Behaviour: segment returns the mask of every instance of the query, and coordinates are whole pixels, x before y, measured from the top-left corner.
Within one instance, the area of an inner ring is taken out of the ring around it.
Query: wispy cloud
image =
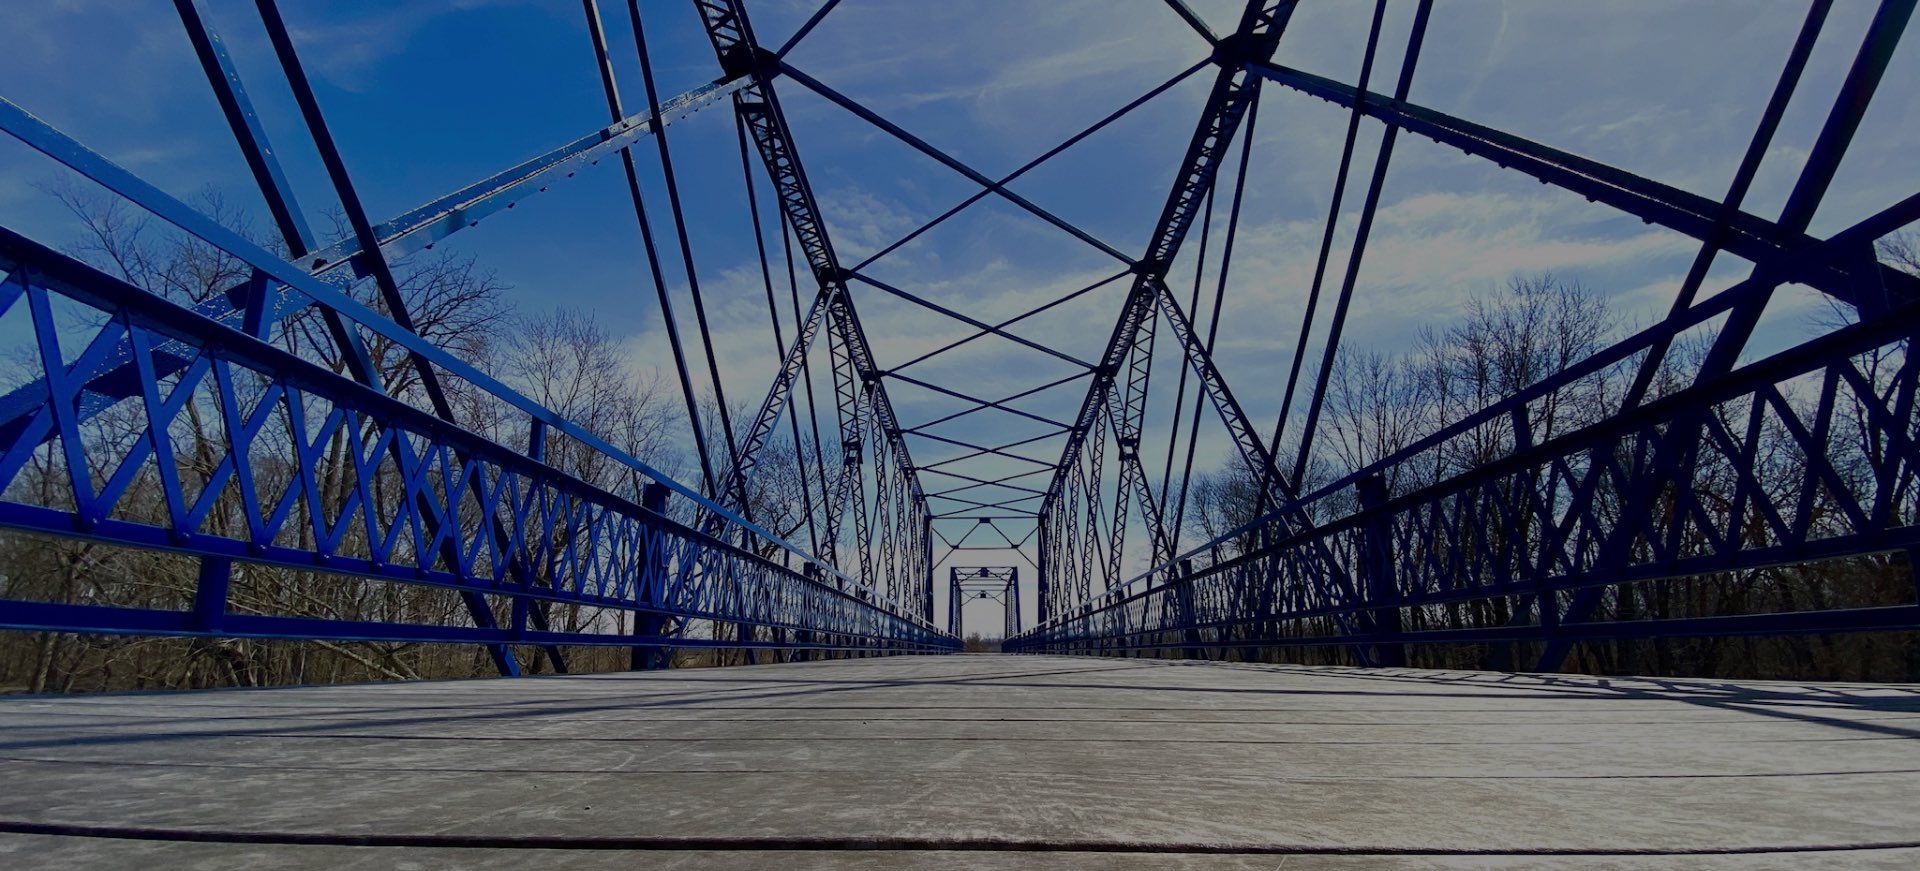
[[[380,5],[346,16],[289,15],[288,30],[308,66],[332,85],[350,91],[364,91],[380,82],[379,63],[402,54],[418,32],[442,17],[491,7],[520,5],[519,0],[410,0],[404,3]]]

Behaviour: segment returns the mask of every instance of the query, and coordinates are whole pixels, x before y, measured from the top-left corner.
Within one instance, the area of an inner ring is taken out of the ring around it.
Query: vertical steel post
[[[524,634],[529,624],[532,601],[525,591],[531,588],[534,580],[530,573],[522,578],[522,592],[513,596],[511,600],[511,631],[517,637]],[[527,456],[537,462],[545,464],[547,424],[539,418],[530,418]]]
[[[658,539],[650,535],[643,538],[641,552],[641,577],[637,580],[636,591],[642,610],[635,610],[633,633],[636,638],[658,639],[664,632],[667,620],[665,599],[668,569],[665,550]],[[630,671],[649,670],[669,667],[672,651],[657,641],[650,644],[638,644],[631,648]],[[656,482],[643,486],[641,507],[659,516],[665,517],[668,487]]]
[[[1362,567],[1375,638],[1369,664],[1381,667],[1402,667],[1406,665],[1405,644],[1396,640],[1402,630],[1399,603],[1399,591],[1395,576],[1387,514],[1382,508],[1388,498],[1384,479],[1379,475],[1370,475],[1356,483],[1361,511],[1369,515],[1364,525]]]
[[[1051,577],[1049,570],[1051,561],[1049,557],[1051,542],[1049,514],[1044,509],[1039,517],[1036,535],[1036,545],[1037,555],[1035,576],[1036,580],[1037,608],[1038,620],[1044,623],[1054,617],[1050,605],[1050,589]]]
[[[932,517],[925,507],[924,497],[921,501],[922,520],[921,541],[921,562],[924,587],[921,592],[921,612],[926,621],[931,624],[934,618],[934,574]]]
[[[1012,637],[1018,634],[1021,622],[1020,617],[1018,583],[1018,570],[1016,566],[1009,573],[1005,594],[1004,621],[1003,639]]]
[[[1178,565],[1179,577],[1177,581],[1179,588],[1177,595],[1178,607],[1181,615],[1182,641],[1186,645],[1183,649],[1181,658],[1191,659],[1198,658],[1203,654],[1199,646],[1200,637],[1196,624],[1197,616],[1193,591],[1193,567],[1191,559],[1182,559]]]
[[[232,566],[231,560],[225,557],[201,557],[194,603],[195,621],[200,629],[210,632],[219,632],[226,611]]]

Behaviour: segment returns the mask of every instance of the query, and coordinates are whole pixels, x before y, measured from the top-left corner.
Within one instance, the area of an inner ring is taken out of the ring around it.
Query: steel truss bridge
[[[175,229],[245,264],[250,277],[193,306],[154,295],[13,229],[0,227],[0,315],[30,340],[34,374],[0,396],[0,526],[198,560],[197,592],[171,608],[95,601],[0,601],[0,629],[89,633],[436,642],[484,645],[502,674],[517,674],[530,650],[564,671],[567,646],[631,647],[634,668],[661,667],[675,649],[730,648],[794,658],[956,650],[934,614],[936,569],[995,535],[1030,565],[1000,577],[1016,629],[1020,574],[1032,579],[1037,621],[1006,642],[1012,651],[1229,658],[1280,648],[1324,647],[1358,665],[1407,665],[1424,645],[1487,644],[1510,666],[1557,670],[1577,642],[1626,638],[1856,632],[1920,628],[1917,601],[1649,620],[1620,605],[1630,585],[1801,563],[1881,558],[1911,567],[1916,531],[1920,360],[1905,353],[1920,325],[1920,279],[1878,260],[1875,243],[1920,219],[1920,193],[1821,238],[1808,231],[1910,21],[1914,0],[1880,1],[1780,214],[1764,217],[1743,206],[1833,6],[1814,0],[1777,72],[1773,89],[1727,190],[1707,197],[1418,104],[1410,97],[1434,4],[1420,0],[1402,41],[1377,7],[1351,84],[1283,64],[1294,1],[1250,0],[1230,31],[1217,31],[1179,0],[1165,3],[1204,46],[1178,75],[1006,175],[984,173],[797,67],[789,55],[839,4],[828,0],[781,46],[758,39],[743,0],[694,0],[722,77],[682,95],[659,93],[639,3],[606,20],[596,0],[583,3],[608,123],[415,209],[383,220],[367,211],[277,2],[258,0],[258,18],[332,189],[296,192],[202,0],[175,0],[179,18],[278,233],[273,248],[222,225],[9,100],[0,100],[0,129]],[[1305,483],[1383,187],[1402,135],[1429,140],[1694,240],[1699,249],[1666,317],[1335,481]],[[679,481],[417,333],[395,264],[545,191],[579,173],[626,188],[698,462],[698,480]],[[1261,98],[1300,93],[1344,109],[1344,141],[1297,346],[1248,377],[1286,380],[1285,402],[1274,426],[1251,418],[1213,356],[1243,199]],[[988,198],[1038,218],[1111,260],[1119,298],[1100,355],[1085,360],[1015,328],[1067,298],[989,320],[871,275],[871,263]],[[673,126],[694,113],[732,114],[779,365],[761,385],[723,385],[671,145]],[[979,191],[859,264],[841,259],[780,98],[806,91],[971,181]],[[1159,95],[1187,81],[1208,83],[1147,246],[1123,252],[1010,186]],[[875,352],[855,301],[877,293],[937,312],[974,330],[921,360],[978,340],[1013,343],[1074,365],[1076,374],[1000,398],[918,378]],[[440,625],[256,613],[232,606],[236,570],[253,565],[457,591],[466,622]],[[1205,542],[1182,532],[1201,414],[1222,424],[1258,502],[1250,522]],[[1772,354],[1749,352],[1756,327],[1787,284],[1815,289],[1854,314],[1849,323]],[[1632,385],[1599,424],[1535,439],[1542,410],[1571,384],[1622,371]],[[804,521],[777,529],[756,519],[755,490],[775,463],[796,467]],[[985,444],[942,434],[949,418],[1029,418],[1050,428],[1040,437]],[[888,393],[905,384],[965,402],[966,410],[930,422],[903,421]],[[1499,446],[1480,465],[1411,487],[1411,474],[1467,439]],[[1652,389],[1684,336],[1710,341],[1677,390]],[[337,200],[350,233],[320,239],[295,195]],[[1059,420],[1012,404],[1057,389],[1084,390],[1075,415]],[[1464,603],[1498,603],[1504,623],[1460,628],[1432,616]],[[322,324],[329,364],[282,341],[294,318]],[[1215,286],[1175,287],[1176,262],[1216,255]],[[615,484],[588,480],[556,456],[586,453],[623,471]],[[1334,254],[1351,181],[1365,179],[1343,264]],[[1149,387],[1176,395],[1170,433],[1148,426]],[[1749,274],[1719,292],[1704,291],[1710,267],[1733,259]],[[178,444],[186,417],[212,421],[213,449]],[[1762,487],[1756,467],[1791,457],[1792,487]],[[464,396],[511,422],[481,434]],[[630,26],[637,57],[618,56],[607,21]],[[404,370],[382,372],[368,348],[398,347]],[[736,418],[725,390],[762,397]],[[1141,450],[1157,443],[1167,458],[1157,476]],[[559,605],[600,616],[562,626]],[[717,414],[701,412],[702,389],[717,393]],[[641,88],[615,74],[637,60]],[[1729,481],[1711,501],[1696,484]],[[1376,55],[1405,42],[1397,66]]]
[[[989,601],[1001,606],[1003,618],[1001,639],[1012,638],[1020,633],[1021,623],[1019,570],[1017,566],[980,566],[964,568],[951,568],[949,574],[948,632],[955,637],[964,637],[964,606],[973,601]]]

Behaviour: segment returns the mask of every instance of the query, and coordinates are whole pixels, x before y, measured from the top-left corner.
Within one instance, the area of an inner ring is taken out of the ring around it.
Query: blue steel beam
[[[1063,449],[1056,473],[1040,509],[1043,517],[1060,501],[1090,433],[1098,425],[1127,361],[1135,352],[1140,333],[1163,290],[1160,283],[1212,189],[1227,148],[1258,91],[1257,80],[1243,69],[1249,61],[1266,61],[1272,56],[1297,4],[1291,0],[1249,0],[1233,35],[1218,42],[1213,59],[1220,68],[1151,238],[1146,255],[1137,261],[1136,276]],[[1046,591],[1053,579],[1044,573],[1036,581]]]
[[[929,496],[943,495],[988,486],[1002,486],[1024,492],[1041,493],[1045,492],[1031,488],[1006,484],[1005,482],[1012,481],[1044,473],[1050,473],[1051,469],[1034,469],[1008,475],[990,480],[942,470],[928,470],[932,473],[974,482],[973,484],[953,490],[929,493]]]
[[[1915,506],[1920,479],[1920,417],[1914,414],[1920,367],[1909,358],[1890,385],[1872,385],[1855,363],[1863,354],[1915,340],[1920,306],[1910,304],[1883,317],[1847,327],[1580,430],[1527,447],[1470,471],[1387,499],[1305,532],[1256,523],[1182,556],[1177,576],[1158,586],[1137,580],[1096,610],[1049,622],[1015,643],[1024,649],[1067,651],[1095,642],[1130,650],[1188,646],[1183,633],[1204,629],[1209,648],[1352,643],[1352,635],[1313,634],[1311,620],[1381,608],[1380,599],[1336,603],[1314,597],[1302,576],[1327,569],[1325,553],[1352,556],[1375,528],[1387,530],[1392,609],[1417,608],[1499,597],[1554,595],[1633,583],[1882,553],[1920,546]],[[1920,626],[1920,607],[1910,604],[1892,608],[1699,617],[1665,623],[1625,621],[1383,633],[1376,641],[1389,644],[1878,630]],[[1835,437],[1827,427],[1840,392],[1866,408],[1864,420],[1883,449],[1871,475],[1845,478],[1826,459]],[[1681,464],[1660,461],[1662,444],[1696,439],[1739,472],[1741,511],[1710,513],[1694,493],[1694,477],[1707,472],[1700,454]],[[1807,486],[1776,496],[1752,485],[1756,462],[1777,449],[1808,457]],[[1473,523],[1485,543],[1463,554],[1449,552],[1446,530]],[[1200,603],[1200,613],[1174,621],[1157,617],[1159,601],[1183,596]],[[1782,385],[1808,380],[1822,385],[1814,409],[1788,402]],[[1230,595],[1246,582],[1270,588],[1265,610],[1250,610]],[[1671,493],[1676,499],[1617,503],[1610,496]],[[1617,538],[1623,530],[1635,544],[1632,548],[1596,548],[1591,543]],[[1704,408],[1751,420],[1744,432]],[[1302,627],[1302,633],[1263,634],[1279,623]],[[1807,498],[1817,485],[1826,497]]]
[[[842,652],[947,653],[960,648],[932,629],[925,640],[915,637],[894,638],[868,635],[860,622],[848,620],[823,628],[777,622],[752,623],[787,633],[780,641],[733,641],[654,635],[556,631],[516,631],[505,629],[253,615],[225,615],[217,632],[200,626],[198,614],[170,610],[30,602],[7,602],[0,610],[0,630],[40,631],[173,637],[202,637],[319,640],[391,643],[523,644],[616,647],[657,647]]]
[[[1878,489],[1843,511],[1858,531],[1820,541],[1806,540],[1809,503],[1802,498],[1800,523],[1790,524],[1746,485],[1743,498],[1769,517],[1773,541],[1757,552],[1742,551],[1742,532],[1706,532],[1715,550],[1681,565],[1668,559],[1635,571],[1602,565],[1581,571],[1580,588],[1834,557],[1912,546],[1912,517],[1902,520],[1893,506],[1912,499],[1919,437],[1901,428],[1917,425],[1912,394],[1920,378],[1910,358],[1891,397],[1870,397],[1857,372],[1848,372],[1851,356],[1911,333],[1920,313],[1916,304],[1745,367],[1727,378],[1705,383],[1545,444],[1524,448],[1490,465],[1314,529],[1289,531],[1285,518],[1425,456],[1499,418],[1522,415],[1528,405],[1770,293],[1778,277],[1756,276],[1321,488],[1136,577],[1117,592],[1116,603],[1136,603],[1159,585],[1189,581],[1196,561],[1215,564],[1201,574],[1242,572],[1236,583],[1270,582],[1282,588],[1267,598],[1277,609],[1294,596],[1293,620],[1354,614],[1369,607],[1363,602],[1301,599],[1314,587],[1307,578],[1272,580],[1311,564],[1322,574],[1339,568],[1327,542],[1365,526],[1371,520],[1425,504],[1432,510],[1449,495],[1534,478],[1574,493],[1562,499],[1546,493],[1532,500],[1536,511],[1574,506],[1566,517],[1554,520],[1562,546],[1577,547],[1574,527],[1602,524],[1593,507],[1593,489],[1604,477],[1631,481],[1613,486],[1621,492],[1659,492],[1654,482],[1692,466],[1664,462],[1623,471],[1611,465],[1616,455],[1645,456],[1645,449],[1626,451],[1620,439],[1637,435],[1645,445],[1696,438],[1717,419],[1697,415],[1698,409],[1748,396],[1758,406],[1775,407],[1797,450],[1812,459],[1827,452],[1808,428],[1786,420],[1792,413],[1771,384],[1827,371],[1825,397],[1846,382],[1867,406],[1872,423],[1894,447],[1893,470],[1868,483]],[[1817,245],[1803,255],[1813,262],[1837,257],[1920,219],[1920,194],[1915,194]],[[1761,453],[1750,444],[1743,449],[1730,431],[1707,432],[1729,461],[1753,463]],[[1534,592],[1515,579],[1502,588],[1475,592],[1465,584],[1431,601],[1461,601],[1478,596]],[[1567,452],[1583,450],[1594,456],[1583,481],[1573,478]],[[1846,485],[1821,463],[1812,463],[1807,474],[1821,477],[1832,493],[1846,492]],[[1427,566],[1402,572],[1402,583],[1425,583],[1445,566]],[[1270,625],[1284,616],[1276,611],[1232,622]],[[1279,560],[1246,575],[1259,553]],[[1047,646],[1081,631],[1053,628]],[[1676,426],[1665,436],[1656,435],[1676,416],[1692,430]],[[1249,541],[1264,542],[1251,556],[1240,556]],[[1746,438],[1750,443],[1763,432],[1757,419]],[[1555,474],[1537,475],[1529,469],[1545,464]],[[1530,636],[1531,630],[1508,627],[1514,637]],[[1555,582],[1548,589],[1565,590],[1571,587]],[[1697,508],[1686,520],[1704,516]]]
[[[997,331],[1086,295],[1130,274],[1124,271],[1099,280],[1020,314],[991,325],[967,336],[926,352],[899,365],[892,367],[891,371],[897,372],[954,349],[990,335],[995,335]],[[1089,373],[1080,373],[1074,377],[1083,377]]]
[[[1518,415],[1530,405],[1638,355],[1662,341],[1669,342],[1681,334],[1724,315],[1769,291],[1771,278],[1757,277],[1741,281],[1716,295],[1528,386],[1353,472],[1299,496],[1250,521],[1139,575],[1129,583],[1146,583],[1151,576],[1170,577],[1179,570],[1178,561],[1205,556],[1210,549],[1254,534],[1263,526],[1282,523],[1288,515],[1357,487],[1366,478],[1379,476],[1497,420]],[[1920,192],[1834,235],[1805,253],[1810,260],[1830,258],[1920,221]]]
[[[626,152],[647,137],[744,88],[748,81],[736,78],[704,85],[663,102],[658,116],[645,112],[629,114],[615,122],[374,226],[383,255],[392,260],[432,247],[454,233],[473,226],[488,217],[513,208],[528,197],[546,192],[552,183],[573,177],[581,170],[615,154]],[[313,253],[310,269],[326,271],[344,262],[357,260],[363,252],[356,239],[349,237]]]
[[[946,166],[1035,216],[1115,259],[1130,266],[1136,263],[1133,259],[1073,224],[1064,220],[1008,188],[1002,183],[988,177],[809,75],[783,61],[778,63],[780,72],[810,90]]]
[[[1321,360],[1300,437],[1293,477],[1296,481],[1305,475],[1323,408],[1372,227],[1376,217],[1400,129],[1398,125],[1388,124],[1381,138],[1361,210],[1357,220],[1347,264],[1329,323]],[[1433,0],[1420,0],[1402,59],[1393,99],[1404,101],[1408,97],[1431,15]],[[1343,154],[1342,163],[1347,163],[1352,156],[1350,151]]]
[[[815,305],[823,310],[834,363],[832,377],[843,438],[857,450],[870,418],[881,450],[891,465],[890,474],[902,478],[912,510],[925,515],[924,492],[846,284],[848,274],[839,264],[771,81],[780,61],[756,42],[746,12],[736,0],[696,0],[695,4],[724,71],[748,80],[735,103],[738,116],[745,122],[774,188],[783,214],[820,287]],[[864,486],[860,477],[864,463],[845,463],[837,490],[841,505],[853,508],[860,559],[867,560]],[[743,440],[751,447],[754,433],[772,431],[783,404],[770,395]],[[807,351],[796,336],[795,349],[788,354],[769,394],[789,389],[794,376],[789,370],[804,363]],[[840,518],[836,512],[828,512],[825,541],[838,540]],[[742,465],[756,462],[751,453],[742,452]],[[924,582],[929,590],[932,582],[929,569]]]
[[[784,57],[789,53],[839,4],[840,0],[826,0],[821,5],[774,54],[779,57]]]
[[[1088,377],[1091,372],[1080,372],[1036,386],[1002,398],[992,403],[981,402],[969,408],[908,428],[902,432],[910,433],[923,430],[1009,402],[1029,396]],[[888,371],[888,377],[901,378],[898,367]],[[1051,421],[1046,421],[1065,428],[1065,424]]]
[[[929,469],[975,456],[989,454],[1022,461],[1045,467],[1051,468],[1055,465],[1051,462],[1005,452],[1010,448],[1050,438],[1057,437],[1061,433],[1048,433],[993,447],[984,446],[958,439],[921,432],[910,433],[910,435],[969,449],[978,452],[966,457],[952,458],[919,468]]]
[[[997,180],[996,187],[1004,187],[1028,172],[1129,114],[1135,109],[1182,82],[1210,64],[1210,59],[1204,59],[1172,77],[1162,84],[1123,106]],[[938,216],[877,251],[852,268],[854,272],[860,271],[994,193],[995,187],[982,187],[982,189],[959,202]]]
[[[1059,433],[1046,433],[1000,444],[996,449],[1001,450],[1022,446],[1058,437]],[[930,469],[986,455],[986,449],[976,449],[975,453],[945,459],[927,464],[921,468]],[[1022,457],[1021,459],[1029,460],[1050,468],[1055,464],[1049,461],[1038,460],[1030,457]]]
[[[1134,334],[1145,320],[1158,293],[1153,282],[1170,266],[1217,174],[1226,148],[1257,88],[1241,68],[1243,51],[1262,58],[1272,55],[1296,4],[1292,2],[1262,2],[1254,0],[1247,7],[1229,53],[1225,44],[1215,57],[1221,68],[1151,240],[1146,257],[1104,353],[1059,465],[1063,468],[1071,466],[1133,344]]]
[[[1219,39],[1202,19],[1182,0],[1165,0],[1167,6],[1181,18],[1194,32],[1211,45],[1219,44]]]
[[[1036,342],[982,321],[860,273],[850,273],[851,278],[894,296],[1023,346],[1085,369],[1096,368],[1093,364],[1043,344]]]
[[[265,132],[220,37],[200,7],[200,0],[175,0],[175,6],[199,61],[251,173],[287,246],[297,259],[315,246],[314,238]]]
[[[390,264],[378,251],[379,242],[310,83],[275,0],[256,0],[265,29],[326,171],[343,213],[365,255],[364,267],[371,273],[391,321],[410,333],[419,334]],[[405,353],[436,416],[452,424],[456,419],[437,372],[427,358],[410,350]],[[495,628],[497,617],[484,597],[471,591],[462,591],[463,602],[476,627]],[[488,648],[501,675],[515,676],[520,672],[513,651],[503,644]],[[559,647],[548,646],[544,651],[557,673],[567,670]],[[522,563],[512,562],[514,578],[527,587],[533,582]],[[532,614],[540,629],[547,629],[545,605],[542,601]],[[455,511],[437,519],[443,535],[448,525],[458,522]],[[473,482],[478,496],[479,481]]]
[[[665,129],[660,129],[653,137],[675,235],[704,356],[715,410],[721,424],[721,435],[731,470],[740,468],[740,442],[736,439],[732,416],[714,346],[698,270],[696,266],[679,188],[679,183]],[[653,114],[659,115],[661,104],[651,62],[651,54],[638,0],[628,0],[627,9],[648,107]],[[728,474],[737,487],[738,507],[751,518],[751,503],[743,476]],[[687,411],[691,421],[701,415],[690,391],[687,397]],[[650,250],[650,259],[657,267],[658,259]],[[595,48],[604,53],[605,46],[602,40]],[[588,9],[593,10],[595,0],[587,0]]]
[[[1755,131],[1721,203],[1720,220],[1697,253],[1670,307],[1669,316],[1693,305],[1728,231],[1726,219],[1741,209],[1776,134],[1831,10],[1832,0],[1815,0],[1809,7],[1808,13]],[[1665,362],[1671,343],[1658,341],[1643,359],[1634,380],[1622,401],[1623,406],[1631,407],[1642,400]]]
[[[803,553],[799,548],[680,483],[576,423],[543,406],[482,371],[388,319],[339,290],[167,194],[11,103],[0,97],[0,129],[194,237],[225,252],[316,303],[335,310],[359,326],[430,362],[435,367],[492,395],[535,420],[621,462],[710,511],[717,511],[730,523],[742,526],[792,552]]]
[[[1454,147],[1696,239],[1711,239],[1722,220],[1728,229],[1719,241],[1725,250],[1760,265],[1775,268],[1799,281],[1857,306],[1879,307],[1879,303],[1856,298],[1860,281],[1855,269],[1837,262],[1807,263],[1800,253],[1817,242],[1804,233],[1738,210],[1722,216],[1722,203],[1550,147],[1378,93],[1360,91],[1336,81],[1269,62],[1247,63],[1248,70],[1270,81],[1357,111],[1446,146]],[[1888,287],[1898,301],[1920,298],[1920,279],[1885,269]]]
[[[973,500],[948,495],[939,497],[952,502],[983,510],[1014,510],[1018,503],[1043,497],[1039,494],[1032,495],[1020,496],[992,502]],[[929,495],[928,499],[935,498]]]
[[[759,204],[758,188],[753,179],[751,151],[744,121],[736,114],[734,120],[745,194],[772,332],[774,354],[783,355],[787,348],[775,293],[773,276]],[[820,541],[812,487],[794,392],[789,388],[785,393],[784,409],[795,454],[795,463],[801,491],[802,513],[812,552],[820,554]],[[783,245],[797,330],[803,326],[803,319],[798,309],[798,289],[789,246]],[[818,479],[825,488],[825,470],[820,468],[817,409],[810,407],[808,411],[815,435],[815,467],[821,472]],[[804,357],[800,373],[802,378],[808,377]],[[782,217],[781,226],[783,244],[786,240]]]
[[[1321,240],[1300,321],[1301,325],[1290,361],[1288,374],[1270,444],[1277,447],[1283,443],[1313,328],[1342,211],[1363,112],[1356,107],[1349,114],[1339,162],[1334,178]],[[1384,0],[1376,0],[1360,67],[1356,90],[1364,92],[1372,76],[1388,3]],[[1263,512],[1268,508],[1267,497],[1278,469],[1270,466],[1262,470],[1257,492],[1262,500],[1257,511]],[[1199,283],[1196,275],[1194,306],[1198,305]]]
[[[890,610],[847,577],[817,564],[804,573],[697,531],[440,419],[435,415],[92,269],[9,231],[0,228],[0,312],[24,300],[32,309],[38,355],[53,391],[35,426],[55,431],[62,444],[71,498],[41,502],[19,489],[0,503],[0,526],[199,556],[602,608],[671,612],[688,618],[746,620],[766,625],[884,637],[932,649],[945,643],[927,622]],[[167,383],[143,364],[144,435],[112,457],[83,442],[74,412],[78,386],[61,352],[62,332],[50,315],[54,295],[102,314],[96,329],[125,334],[143,363],[163,344],[192,358],[184,374]],[[353,623],[8,602],[0,602],[0,628],[248,635],[250,623],[277,637],[368,637]],[[760,611],[661,600],[652,593],[679,562],[724,559],[740,585],[767,591]],[[195,458],[173,451],[168,433],[189,402],[208,397],[227,417],[219,463],[195,494],[185,466]],[[515,627],[390,627],[379,632],[451,641],[549,643],[560,636]],[[320,507],[316,484],[341,464],[351,467],[356,490],[338,517]],[[142,507],[166,516],[148,520],[119,511],[148,467],[166,497]],[[38,439],[21,439],[0,447],[0,485],[16,478],[35,451]],[[215,500],[230,488],[238,493],[239,527],[216,525]],[[609,447],[607,456],[696,500],[703,498]],[[565,639],[565,643],[633,644],[631,635]],[[293,462],[291,475],[259,474],[257,463]],[[538,567],[545,584],[515,577],[514,563]],[[287,544],[290,531],[304,527],[311,545]],[[349,452],[328,450],[335,438],[346,438]],[[492,391],[503,401],[525,400],[508,391]],[[95,481],[92,460],[111,472]],[[257,401],[242,402],[242,390],[260,392]],[[565,420],[551,419],[549,427],[573,429]],[[395,339],[432,347],[396,331]],[[374,318],[362,326],[387,330]]]
[[[1046,417],[1009,406],[1004,403],[1008,400],[986,400],[929,382],[894,372],[887,372],[886,377],[971,403],[977,409],[984,410],[991,409],[1058,428],[1063,431],[1070,428],[1067,424]],[[902,430],[906,433],[911,433],[915,430]]]
[[[1171,291],[1156,278],[1151,283],[1160,313],[1174,333],[1189,367],[1194,373],[1199,384],[1216,408],[1220,417],[1227,427],[1242,461],[1250,471],[1274,468],[1275,458],[1254,429],[1252,423],[1213,361],[1207,343],[1201,341],[1194,331],[1193,325]],[[1292,486],[1289,476],[1274,476],[1272,482],[1290,499]]]
[[[392,260],[430,247],[456,232],[477,225],[482,218],[511,208],[527,197],[546,191],[548,185],[612,154],[623,153],[656,127],[652,118],[640,113],[374,226],[382,255]],[[81,413],[88,417],[132,395],[134,384],[127,346],[102,343],[81,352],[91,364],[83,375],[89,385]],[[352,235],[317,251],[296,253],[308,274],[331,283],[349,280],[339,270],[364,260],[358,239]],[[0,397],[0,440],[14,432],[44,394],[44,384],[31,382]],[[662,126],[689,114],[746,84],[743,79],[700,87],[663,105]],[[245,315],[249,291],[244,283],[194,306],[196,313],[226,323],[239,324]],[[264,319],[276,323],[310,304],[312,300],[298,293],[288,293],[284,281],[269,284]],[[161,359],[155,363],[164,368],[177,365]]]
[[[1877,12],[1809,156],[1783,208],[1779,225],[1785,233],[1803,233],[1810,223],[1847,150],[1914,9],[1915,0],[1885,0]],[[1712,383],[1727,374],[1743,351],[1779,282],[1766,280],[1771,264],[1761,263],[1752,272],[1757,285],[1750,298],[1732,310],[1694,374],[1694,383]],[[1561,615],[1553,597],[1536,597],[1535,604],[1544,627],[1588,622],[1599,601],[1601,590],[1589,587],[1578,592]],[[1700,447],[1697,426],[1676,427],[1686,434],[1659,444],[1666,463],[1689,466]],[[1538,668],[1557,670],[1572,646],[1570,638],[1557,638],[1548,644],[1538,660]],[[1881,313],[1887,301],[1884,292],[1849,298],[1864,319]],[[1870,263],[1885,272],[1904,275],[1879,264],[1871,248],[1856,253],[1855,263]],[[1629,532],[1621,531],[1621,541],[1608,541],[1606,548],[1630,547]],[[1809,458],[1810,463],[1825,462],[1825,458]],[[1737,210],[1728,205],[1723,211],[1730,214]],[[1811,476],[1806,498],[1811,499]],[[1908,296],[1910,304],[1920,296]]]

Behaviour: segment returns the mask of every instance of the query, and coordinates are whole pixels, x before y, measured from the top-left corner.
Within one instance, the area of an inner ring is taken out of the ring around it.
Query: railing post
[[[1270,542],[1270,526],[1262,525],[1256,529],[1255,552],[1261,555],[1250,569],[1258,586],[1254,599],[1255,609],[1250,622],[1241,624],[1242,640],[1248,643],[1242,647],[1242,661],[1249,663],[1258,661],[1261,648],[1258,642],[1268,637],[1269,629],[1266,617],[1271,612],[1273,602],[1272,591],[1275,584],[1274,575],[1259,566],[1267,559],[1265,555]]]
[[[798,646],[790,651],[789,661],[812,661],[815,657],[815,651],[809,647]],[[813,645],[816,636],[815,631],[811,629],[800,629],[794,631],[795,645]],[[809,581],[816,583],[822,582],[821,574],[817,563],[809,561],[803,565],[802,572]]]
[[[1405,643],[1395,640],[1402,630],[1399,606],[1399,592],[1394,572],[1388,518],[1381,508],[1387,500],[1386,486],[1380,474],[1361,479],[1356,485],[1361,509],[1368,516],[1363,526],[1362,567],[1374,636],[1372,664],[1381,667],[1405,667]]]
[[[530,620],[531,598],[526,594],[526,589],[531,587],[534,579],[531,573],[524,577],[521,592],[511,597],[510,634],[517,639],[522,637],[527,630]],[[536,416],[530,419],[527,456],[537,462],[545,463],[545,448],[547,440],[547,424]]]
[[[666,553],[652,534],[642,536],[640,577],[637,584],[640,604],[655,610],[636,610],[633,631],[635,637],[656,637],[663,634],[667,620],[665,596],[667,576]],[[668,667],[671,657],[669,649],[657,643],[636,645],[631,648],[630,670],[648,670]],[[642,490],[641,506],[658,516],[665,516],[668,487],[659,483],[647,483]]]
[[[195,621],[198,629],[211,633],[219,633],[226,610],[232,570],[231,560],[224,557],[207,556],[201,558],[194,603]]]
[[[1036,566],[1035,577],[1037,604],[1037,623],[1044,623],[1054,615],[1049,607],[1051,575],[1049,573],[1049,547],[1048,520],[1046,511],[1043,507],[1036,530]]]
[[[931,514],[922,517],[921,558],[926,571],[922,605],[924,619],[931,623],[934,617],[934,586],[933,535]]]
[[[1179,609],[1183,643],[1185,644],[1181,658],[1190,659],[1201,658],[1204,654],[1199,646],[1200,639],[1196,624],[1197,618],[1192,580],[1193,568],[1191,559],[1179,560],[1176,599]]]

